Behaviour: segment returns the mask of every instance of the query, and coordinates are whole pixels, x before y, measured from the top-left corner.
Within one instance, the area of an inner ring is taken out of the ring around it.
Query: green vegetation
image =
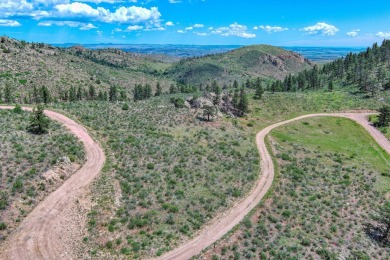
[[[41,134],[46,134],[48,131],[50,121],[48,117],[44,114],[44,107],[41,105],[37,105],[37,107],[34,107],[33,111],[30,117],[30,122],[27,128],[27,130],[31,133],[40,135]],[[16,106],[14,110],[15,112],[15,109],[19,109]]]
[[[79,164],[83,163],[84,153],[82,145],[76,140],[74,136],[66,131],[57,123],[51,122],[49,127],[50,135],[36,135],[28,133],[26,129],[29,124],[30,113],[23,112],[18,105],[14,110],[0,110],[0,148],[1,152],[0,173],[0,222],[2,226],[0,229],[0,240],[13,230],[35,205],[43,199],[47,194],[51,192],[71,174],[76,168],[69,163],[73,162]],[[62,170],[56,170],[57,177],[47,172],[50,170],[54,170],[60,166]]]
[[[218,213],[228,208],[235,201],[247,193],[258,176],[259,169],[258,154],[252,137],[242,129],[235,127],[228,121],[222,121],[209,123],[195,117],[190,109],[178,109],[171,103],[169,95],[129,104],[129,110],[122,110],[121,103],[115,104],[107,102],[81,102],[58,104],[56,108],[75,116],[82,124],[91,129],[106,148],[106,154],[111,156],[103,174],[97,182],[95,187],[94,198],[96,205],[89,216],[90,236],[88,240],[91,248],[95,248],[99,254],[117,255],[124,252],[132,257],[143,256],[155,256],[173,247],[177,243],[193,235]],[[116,238],[121,238],[123,242],[117,246],[114,242]],[[184,99],[181,94],[174,99]]]
[[[204,57],[191,58],[179,61],[166,70],[164,74],[169,77],[182,84],[191,84],[195,85],[204,84],[211,84],[215,79],[222,85],[232,85],[235,79],[243,83],[246,80],[260,76],[268,80],[274,78],[281,79],[290,73],[295,73],[312,67],[311,63],[298,54],[275,47],[267,45],[256,45],[241,48],[222,54],[209,55]]]
[[[382,44],[379,48],[378,43],[374,43],[372,47],[363,52],[356,54],[350,53],[344,58],[338,59],[330,63],[326,64],[321,68],[315,66],[310,70],[305,70],[294,76],[290,74],[283,81],[277,81],[272,84],[270,88],[274,91],[298,91],[310,89],[312,90],[323,89],[327,86],[329,91],[333,90],[334,81],[336,81],[340,87],[351,86],[355,86],[361,92],[373,97],[379,92],[389,90],[390,84],[389,62],[390,54],[390,40],[383,40]]]
[[[335,259],[339,257],[355,259],[387,259],[389,255],[385,247],[372,241],[365,228],[366,223],[371,220],[370,215],[385,201],[384,195],[390,191],[390,178],[381,174],[390,170],[390,156],[384,153],[365,131],[355,123],[347,119],[325,118],[306,119],[275,129],[271,134],[271,140],[280,171],[272,196],[262,203],[251,218],[247,218],[235,233],[220,242],[218,247],[210,249],[207,253],[213,254],[220,259],[238,258],[249,259],[270,259],[308,259],[312,258]]]

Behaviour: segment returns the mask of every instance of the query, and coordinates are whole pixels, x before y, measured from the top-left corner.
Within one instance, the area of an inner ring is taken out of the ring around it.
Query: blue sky
[[[297,0],[293,1],[281,0],[163,0],[0,0],[0,35],[7,35],[14,38],[37,42],[56,43],[127,43],[180,44],[228,45],[269,44],[283,46],[368,46],[375,42],[380,42],[385,38],[390,39],[390,0],[363,1],[359,0],[323,0],[309,1]]]

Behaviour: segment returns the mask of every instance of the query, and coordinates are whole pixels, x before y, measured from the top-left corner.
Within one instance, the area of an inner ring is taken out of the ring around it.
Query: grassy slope
[[[109,49],[92,51],[77,48],[65,49],[54,48],[47,45],[33,48],[31,44],[22,45],[20,42],[3,37],[0,38],[6,41],[0,45],[10,50],[10,53],[4,53],[0,51],[0,62],[5,65],[0,68],[0,87],[6,84],[10,84],[16,97],[17,102],[22,103],[28,92],[32,90],[33,86],[39,88],[43,85],[47,86],[52,91],[52,95],[58,97],[60,91],[71,87],[69,86],[81,87],[88,90],[89,85],[94,85],[97,89],[108,90],[110,85],[115,85],[127,90],[128,96],[131,96],[134,85],[140,83],[144,84],[148,83],[155,87],[156,83],[160,82],[163,88],[167,91],[172,81],[161,76],[162,72],[169,64],[150,58],[140,55],[110,50]]]
[[[290,73],[298,72],[306,68],[311,68],[310,63],[301,56],[285,50],[276,47],[265,45],[256,45],[237,49],[228,53],[212,55],[204,57],[184,60],[175,64],[166,71],[166,75],[180,82],[194,84],[201,84],[211,83],[214,79],[223,84],[232,85],[234,80],[238,80],[239,82],[243,82],[248,78],[262,77],[267,78],[271,77],[281,79]]]
[[[68,177],[73,172],[61,171],[62,176],[54,176],[47,178],[42,174],[58,166],[71,170],[73,166],[61,163],[59,159],[65,156],[69,158],[74,162],[79,164],[83,161],[84,154],[82,145],[70,134],[57,123],[52,122],[49,130],[50,134],[40,136],[27,133],[26,129],[29,119],[29,113],[16,114],[11,111],[0,110],[0,149],[1,153],[0,172],[0,222],[4,222],[9,227],[5,230],[0,230],[0,241],[14,228],[45,195],[53,191],[58,184]]]
[[[230,257],[261,258],[314,258],[361,257],[365,255],[375,259],[386,259],[389,255],[384,248],[371,241],[365,233],[364,228],[369,213],[381,203],[384,193],[389,192],[389,177],[382,177],[380,173],[389,171],[390,156],[383,153],[363,129],[350,120],[334,118],[315,118],[293,123],[276,129],[271,133],[273,146],[281,173],[272,196],[262,204],[250,219],[246,219],[236,232],[219,243],[219,247],[207,251],[206,256],[214,255],[215,259],[226,259]]]
[[[94,250],[90,252],[101,257],[109,255],[124,254],[135,258],[139,256],[156,256],[191,236],[217,214],[228,207],[249,190],[258,174],[258,162],[255,144],[246,131],[233,127],[231,122],[222,122],[210,123],[199,121],[194,113],[186,109],[175,109],[166,96],[136,103],[131,103],[128,111],[121,110],[121,104],[95,103],[81,103],[58,105],[58,108],[76,116],[81,123],[92,129],[107,148],[107,153],[111,160],[104,173],[95,185],[95,197],[96,205],[90,215],[90,234],[88,246]]]

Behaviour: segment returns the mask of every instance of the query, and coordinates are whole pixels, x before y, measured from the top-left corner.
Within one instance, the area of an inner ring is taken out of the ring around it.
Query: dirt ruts
[[[76,200],[86,195],[87,187],[100,172],[105,161],[105,156],[101,146],[89,136],[85,128],[68,118],[58,113],[46,110],[45,113],[51,118],[63,124],[85,145],[86,162],[82,168],[74,174],[57,190],[51,194],[27,216],[16,231],[10,235],[0,251],[0,259],[70,259],[75,257],[71,254],[72,249],[67,242],[70,236],[80,239],[75,233],[79,229],[83,229],[82,225],[67,228],[68,217],[72,217],[69,210]],[[267,135],[274,128],[305,118],[324,116],[343,117],[351,119],[362,125],[381,147],[390,155],[390,142],[386,137],[368,123],[366,118],[372,113],[334,113],[330,114],[309,114],[275,124],[265,128],[256,135],[256,142],[261,160],[261,166],[260,179],[249,195],[238,202],[231,208],[215,218],[192,239],[172,251],[165,254],[157,259],[188,259],[198,254],[221,238],[242,220],[260,201],[271,187],[274,177],[274,164],[264,142]],[[11,109],[14,107],[0,106],[0,109]],[[25,108],[26,111],[32,108]]]
[[[352,119],[365,128],[368,132],[385,151],[390,154],[390,142],[382,133],[368,123],[367,117],[373,113],[333,113],[329,114],[311,114],[298,117],[268,126],[257,134],[256,139],[256,143],[260,154],[261,164],[261,171],[259,180],[249,195],[238,202],[231,208],[219,216],[214,219],[192,239],[171,251],[158,258],[166,260],[175,259],[188,259],[201,253],[201,251],[210,246],[221,238],[242,220],[261,200],[270,188],[274,178],[274,165],[271,156],[266,147],[265,138],[271,130],[280,126],[302,119],[306,118],[322,116],[343,117]]]
[[[45,110],[45,114],[52,119],[62,124],[83,143],[85,151],[85,164],[64,183],[61,187],[51,194],[43,201],[29,214],[15,231],[9,236],[0,250],[0,259],[69,259],[75,257],[71,255],[71,243],[73,238],[77,238],[74,233],[85,227],[74,225],[79,221],[72,211],[72,207],[79,198],[85,197],[88,186],[91,182],[100,172],[105,161],[105,155],[103,150],[97,142],[92,139],[85,128],[67,117],[53,111]],[[4,106],[0,106],[0,109],[11,109],[14,107]],[[23,109],[31,111],[31,107]],[[82,237],[78,237],[79,242]]]

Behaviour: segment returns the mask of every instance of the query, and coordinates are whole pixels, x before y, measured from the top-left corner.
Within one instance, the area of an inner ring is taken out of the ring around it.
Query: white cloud
[[[137,25],[131,25],[133,26],[128,26],[126,30],[127,32],[138,31],[143,29],[145,27]]]
[[[355,37],[359,34],[360,30],[361,29],[357,29],[353,30],[349,32],[346,33],[347,36],[351,37]]]
[[[18,27],[22,25],[17,21],[14,20],[0,19],[0,26],[5,27]]]
[[[378,32],[376,35],[377,37],[382,38],[390,38],[390,32]]]
[[[38,22],[38,26],[48,27],[53,26],[68,26],[74,28],[78,28],[81,30],[87,30],[96,29],[98,28],[91,23],[86,23],[71,21],[44,21],[39,23]]]
[[[167,26],[174,26],[173,22],[169,21],[164,24]]]
[[[253,29],[254,30],[258,30],[260,28],[258,26],[254,26]]]
[[[104,14],[102,18],[102,20],[108,22],[131,23],[139,23],[151,21],[152,22],[159,22],[160,16],[161,18],[161,13],[159,12],[157,7],[151,7],[151,9],[149,9],[141,7],[132,6],[127,8],[123,6],[119,8],[113,13]]]
[[[128,1],[122,0],[76,0],[79,2],[86,2],[98,4],[101,3],[108,3],[112,4],[117,3],[130,2],[135,3],[138,1],[136,0],[126,0]]]
[[[289,28],[285,28],[278,26],[270,26],[268,25],[264,26],[262,25],[258,27],[258,28],[263,30],[269,33],[278,32],[287,31],[288,29]]]
[[[97,27],[90,23],[86,24],[85,24],[80,27],[80,30],[86,30],[97,29]]]
[[[191,25],[190,27],[186,27],[185,30],[186,31],[190,31],[194,29]]]
[[[103,33],[103,31],[98,30],[96,31],[99,36],[101,36]]]
[[[100,11],[97,9],[95,9],[88,5],[83,3],[75,2],[74,3],[68,4],[64,4],[56,5],[55,8],[61,15],[69,17],[76,16],[94,17],[98,17],[100,15]],[[108,13],[108,10],[104,9],[105,8],[100,8],[101,12],[103,12],[103,9],[107,11]]]
[[[315,25],[303,28],[302,30],[306,32],[310,35],[317,35],[334,36],[339,30],[338,28],[332,25],[327,24],[323,22],[320,22]]]
[[[205,26],[202,24],[196,24],[192,26],[195,28],[202,28]]]
[[[209,34],[205,33],[196,32],[195,34],[199,36],[209,36],[207,35]]]
[[[169,0],[169,3],[174,4],[183,2],[180,0]]]
[[[0,0],[0,16],[4,18],[21,14],[21,15],[30,13],[34,8],[33,4],[28,2],[25,0],[18,0],[20,1],[14,0]]]
[[[241,25],[235,22],[227,27],[222,27],[214,29],[211,33],[214,34],[224,36],[233,36],[245,38],[254,38],[257,36],[256,35],[247,31],[248,30],[246,26],[245,25]]]
[[[177,33],[182,33],[180,34],[186,33],[186,32],[182,30],[178,30]]]

